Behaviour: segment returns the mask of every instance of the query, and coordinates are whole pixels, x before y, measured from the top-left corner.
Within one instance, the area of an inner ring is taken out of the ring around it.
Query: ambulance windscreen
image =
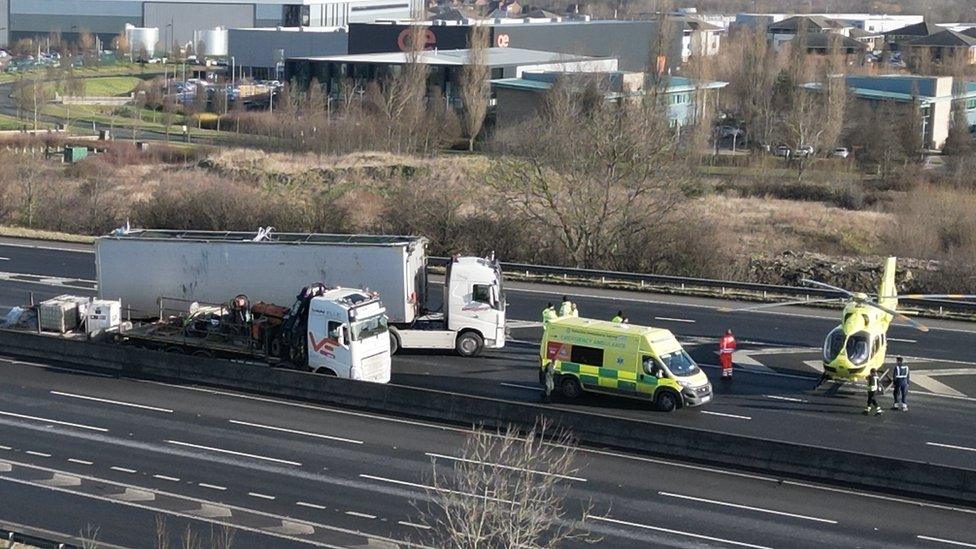
[[[680,377],[684,377],[696,374],[700,371],[697,365],[687,352],[682,349],[668,354],[663,355],[659,358],[667,367],[673,375]]]

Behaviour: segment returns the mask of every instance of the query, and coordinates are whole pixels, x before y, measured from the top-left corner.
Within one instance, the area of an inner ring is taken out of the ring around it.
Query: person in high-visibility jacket
[[[901,356],[896,357],[896,364],[894,372],[893,387],[893,392],[894,402],[892,409],[896,410],[907,411],[907,394],[910,380],[908,367]]]
[[[558,318],[558,314],[553,304],[550,302],[547,306],[542,313],[542,319],[543,325],[549,324],[547,323]]]
[[[579,312],[577,306],[574,301],[570,303],[571,307],[570,312],[570,316],[575,317],[579,317]]]
[[[611,319],[611,322],[616,323],[628,323],[628,319],[624,315],[622,311],[618,311],[616,315]]]
[[[573,308],[573,303],[569,300],[567,296],[563,296],[562,301],[560,305],[558,313],[560,317],[572,316],[571,315]]]
[[[867,384],[867,405],[864,411],[865,415],[870,414],[873,409],[875,414],[876,415],[880,415],[884,412],[876,399],[876,395],[881,392],[881,387],[879,382],[879,378],[877,374],[877,369],[872,369],[869,374],[866,380]]]
[[[721,370],[721,378],[726,381],[731,380],[733,371],[733,354],[736,348],[737,344],[736,340],[730,328],[719,341],[719,355]]]

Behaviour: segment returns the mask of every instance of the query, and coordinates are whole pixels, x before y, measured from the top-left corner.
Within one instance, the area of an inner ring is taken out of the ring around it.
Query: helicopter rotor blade
[[[823,303],[835,301],[840,301],[847,298],[835,297],[833,298],[826,298],[803,300],[798,300],[783,302],[761,304],[739,308],[723,307],[718,309],[719,312],[727,313],[738,312],[750,312],[786,306],[799,305],[818,303]]]
[[[929,328],[923,324],[912,319],[896,311],[881,305],[871,300],[864,300],[864,304],[881,310],[891,315],[896,319],[900,320],[907,323],[922,332],[928,332]]]
[[[903,298],[910,299],[945,299],[968,300],[976,299],[976,295],[970,294],[901,294],[903,295],[887,296],[879,296],[879,299]]]
[[[848,290],[835,286],[825,283],[810,279],[802,279],[801,282],[807,284],[818,286],[829,289],[837,291],[849,296],[853,296],[855,294]]]

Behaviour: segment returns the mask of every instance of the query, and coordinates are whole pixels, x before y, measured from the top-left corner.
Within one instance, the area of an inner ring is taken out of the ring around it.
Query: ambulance
[[[540,350],[541,368],[544,373],[550,363],[554,366],[554,385],[564,397],[572,399],[580,396],[583,391],[649,400],[663,411],[670,411],[683,406],[699,406],[712,400],[712,387],[704,373],[682,347],[669,330],[576,317],[562,317],[548,323],[545,328]]]

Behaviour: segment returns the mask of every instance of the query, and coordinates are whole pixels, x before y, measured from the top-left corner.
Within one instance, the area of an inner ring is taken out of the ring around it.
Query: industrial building
[[[273,27],[271,28],[229,29],[229,55],[234,58],[236,65],[243,68],[247,74],[256,78],[284,79],[284,63],[288,57],[303,57],[337,55],[347,54],[349,34],[345,27]]]
[[[63,39],[74,41],[83,30],[95,34],[105,43],[123,32],[126,24],[139,28],[157,28],[163,50],[172,44],[189,45],[195,40],[194,32],[216,28],[291,27],[333,27],[379,19],[405,19],[423,12],[423,0],[0,0],[0,45],[6,45],[20,39],[46,36],[59,32]]]
[[[653,21],[598,20],[583,17],[577,18],[531,19],[486,19],[476,24],[488,25],[490,45],[500,48],[515,48],[596,57],[611,57],[617,59],[621,70],[640,71],[647,69],[651,44],[657,39],[658,22]],[[349,54],[377,53],[410,50],[408,40],[413,23],[401,21],[349,25]],[[452,21],[436,20],[420,23],[426,27],[424,49],[434,50],[462,49],[467,47],[473,21],[469,20]],[[673,54],[668,65],[680,64],[682,35],[679,29],[670,41]]]
[[[851,95],[861,101],[866,101],[875,104],[886,102],[906,108],[918,108],[921,113],[923,146],[930,149],[941,149],[947,139],[952,121],[952,112],[954,107],[963,108],[970,127],[976,125],[976,82],[955,82],[953,77],[890,75],[881,76],[846,76],[846,84]],[[817,91],[821,89],[821,83],[809,83],[804,85],[806,89]]]
[[[351,79],[361,85],[391,75],[411,61],[407,52],[390,52],[384,53],[298,58],[286,59],[286,77],[302,85],[308,85],[313,79],[319,82],[329,94],[336,93],[344,80]],[[617,70],[617,60],[612,58],[601,58],[515,48],[494,48],[487,48],[484,61],[492,79],[517,78],[525,71],[602,72]],[[416,61],[428,67],[428,89],[439,89],[448,101],[455,99],[462,68],[469,64],[470,50],[466,49],[420,51]]]
[[[640,98],[644,93],[645,73],[633,73],[618,71],[590,74],[569,73],[552,71],[536,72],[525,71],[520,77],[496,79],[491,82],[495,97],[495,123],[498,128],[510,127],[527,120],[536,115],[545,102],[546,93],[550,91],[557,81],[570,85],[582,86],[594,81],[602,92],[606,101],[624,101],[630,98]],[[695,82],[685,77],[669,76],[660,83],[660,101],[665,106],[669,122],[676,128],[694,124],[708,102],[717,103],[719,90],[727,86],[728,82],[712,81]]]

